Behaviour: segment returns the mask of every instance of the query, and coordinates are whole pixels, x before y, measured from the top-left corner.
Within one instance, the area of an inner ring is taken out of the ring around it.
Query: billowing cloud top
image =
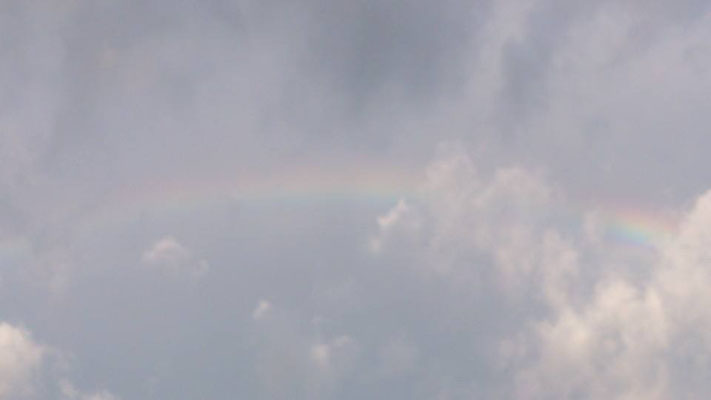
[[[647,2],[528,0],[523,1],[325,0],[92,1],[8,0],[0,4],[0,306],[0,400],[233,399],[551,399],[701,399],[711,395],[711,185],[708,95],[711,84],[711,10],[705,1]]]

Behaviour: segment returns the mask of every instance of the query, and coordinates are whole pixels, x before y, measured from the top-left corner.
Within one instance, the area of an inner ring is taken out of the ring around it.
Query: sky
[[[711,4],[705,1],[451,0],[153,0],[2,0],[0,12],[0,400],[265,399],[702,399],[711,396],[711,136]]]

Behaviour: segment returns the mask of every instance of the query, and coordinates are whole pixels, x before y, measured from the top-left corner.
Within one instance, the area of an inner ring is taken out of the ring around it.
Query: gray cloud
[[[415,1],[80,1],[7,1],[0,5],[0,105],[0,316],[0,398],[54,399],[331,398],[697,398],[708,393],[706,292],[708,255],[708,168],[709,15],[707,2]],[[610,231],[617,220],[629,240],[648,243],[631,247]]]

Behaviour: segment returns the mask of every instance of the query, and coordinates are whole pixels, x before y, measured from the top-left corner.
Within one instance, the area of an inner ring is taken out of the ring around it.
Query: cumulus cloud
[[[358,342],[353,338],[347,335],[341,335],[326,341],[319,341],[311,345],[308,352],[309,362],[311,369],[309,389],[313,396],[322,397],[329,397],[334,396],[341,391],[340,386],[345,382],[350,380],[351,376],[356,370],[361,352]]]
[[[260,300],[257,305],[253,311],[252,316],[253,319],[258,320],[263,318],[266,317],[271,310],[272,306],[270,302],[266,300]]]
[[[398,230],[403,230],[410,233],[416,232],[419,228],[420,222],[418,216],[414,214],[412,209],[405,199],[400,199],[396,205],[388,213],[377,218],[377,223],[379,230],[376,236],[371,238],[369,244],[370,250],[374,253],[379,252],[384,243],[393,235],[392,231],[397,227]]]
[[[105,390],[93,393],[85,393],[80,391],[75,388],[73,384],[63,379],[60,383],[60,389],[63,400],[120,400],[120,398]]]
[[[706,272],[709,260],[707,255],[711,237],[708,232],[710,195],[706,193],[699,198],[682,222],[678,231],[671,240],[661,245],[651,269],[651,276],[647,282],[617,277],[595,283],[595,292],[588,303],[577,309],[569,306],[559,307],[553,320],[537,323],[534,336],[539,341],[533,346],[539,353],[533,367],[521,373],[524,393],[538,393],[537,398],[549,393],[567,396],[577,392],[587,393],[590,397],[639,398],[655,398],[698,397],[710,387],[705,383],[709,351],[707,330],[711,320],[705,310],[706,292],[711,283]]]
[[[332,335],[320,332],[319,326],[322,321],[317,318],[305,325],[293,314],[280,308],[280,312],[270,316],[263,324],[257,324],[258,331],[255,349],[258,356],[254,367],[259,378],[264,395],[273,398],[285,398],[292,396],[307,398],[330,398],[342,392],[342,383],[350,381],[359,368],[363,349],[358,340],[348,334]]]
[[[29,332],[22,328],[3,322],[0,325],[0,398],[9,399],[31,393],[46,351],[44,347],[34,341]]]
[[[711,348],[707,333],[711,319],[705,306],[706,292],[711,282],[706,271],[709,262],[711,193],[702,195],[683,220],[677,233],[651,250],[653,257],[641,257],[632,249],[611,256],[606,252],[615,243],[606,243],[602,248],[588,239],[589,221],[581,214],[574,230],[562,224],[556,214],[565,208],[564,198],[554,196],[551,185],[524,170],[504,168],[487,177],[480,175],[466,154],[456,153],[432,164],[424,200],[417,213],[426,216],[423,245],[408,247],[406,251],[415,253],[410,262],[422,264],[422,270],[441,270],[440,264],[451,265],[446,274],[454,287],[473,273],[482,284],[478,296],[482,301],[488,296],[497,309],[480,323],[496,325],[507,319],[508,332],[491,337],[490,345],[500,349],[488,367],[499,372],[515,389],[509,396],[531,399],[580,396],[587,398],[663,399],[699,395],[709,389],[704,379]],[[641,265],[649,270],[644,278],[632,272]],[[517,311],[522,305],[529,311],[522,314]],[[684,376],[677,370],[682,364],[685,369]],[[483,335],[476,340],[487,340]]]
[[[312,345],[309,353],[311,361],[316,364],[319,368],[326,369],[332,368],[336,357],[341,357],[337,353],[345,350],[353,345],[353,339],[348,336],[341,336],[331,340],[331,341],[324,343],[319,343]]]
[[[78,390],[64,375],[68,372],[63,364],[65,355],[60,351],[37,342],[29,331],[23,327],[10,324],[6,322],[0,322],[0,399],[35,399],[54,398],[70,400],[118,400],[119,398],[105,390],[92,393],[85,393]],[[59,389],[59,393],[53,392],[56,385]]]
[[[0,315],[29,327],[3,326],[6,356],[0,359],[1,397],[111,399],[104,387],[139,398],[542,398],[705,398],[711,392],[709,316],[709,193],[696,198],[711,182],[708,94],[711,90],[711,10],[708,2],[439,0],[228,0],[127,2],[3,0],[0,10],[0,206]],[[667,239],[641,249],[610,240],[607,210],[620,200],[632,210],[661,208],[681,215],[678,230],[670,229]],[[34,385],[50,353],[33,336],[74,354],[80,379]],[[182,288],[154,276],[200,278],[200,284]]]
[[[172,236],[166,236],[157,241],[143,253],[141,260],[145,265],[156,267],[171,273],[184,273],[198,277],[204,275],[210,269],[207,260],[195,258],[191,251],[185,247]]]

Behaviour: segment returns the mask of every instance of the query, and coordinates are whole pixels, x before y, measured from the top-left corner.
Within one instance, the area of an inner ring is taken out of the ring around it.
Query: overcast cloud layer
[[[173,1],[3,0],[0,9],[0,400],[269,399],[700,399],[711,397],[711,143],[711,7],[707,1],[406,0],[243,0]]]

